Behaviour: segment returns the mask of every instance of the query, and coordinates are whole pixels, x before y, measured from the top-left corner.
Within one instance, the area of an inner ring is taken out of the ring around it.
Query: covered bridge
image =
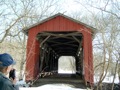
[[[92,38],[94,34],[95,30],[96,29],[79,21],[65,15],[59,13],[55,15],[43,20],[40,22],[29,27],[25,29],[24,28],[24,33],[28,34],[27,47],[26,68],[26,81],[33,80],[37,78],[41,74],[45,72],[49,72],[59,74],[58,72],[58,68],[59,64],[58,60],[60,57],[61,56],[73,56],[75,59],[75,63],[76,73],[74,73],[75,75],[82,76],[82,79],[87,83],[93,84],[93,62],[92,43]]]

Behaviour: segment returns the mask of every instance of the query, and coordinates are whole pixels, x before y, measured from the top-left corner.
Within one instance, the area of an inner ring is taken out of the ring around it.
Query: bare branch
[[[104,9],[93,6],[90,7],[93,7],[99,10],[106,12],[115,16],[119,19],[120,19],[120,18],[117,14],[110,11],[104,10]]]
[[[24,16],[22,16],[18,18],[14,21],[16,22],[12,22],[14,23],[8,27],[5,31],[5,33],[3,37],[0,41],[1,44],[7,36],[11,28]]]

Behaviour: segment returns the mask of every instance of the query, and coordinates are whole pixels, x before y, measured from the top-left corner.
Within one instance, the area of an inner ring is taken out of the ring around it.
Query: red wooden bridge
[[[59,78],[64,77],[64,79],[62,80],[68,79],[68,81],[73,80],[72,76],[77,78],[76,79],[81,81],[82,80],[86,83],[93,84],[94,81],[93,80],[94,73],[93,68],[93,62],[92,43],[92,39],[94,35],[96,29],[79,21],[65,15],[59,13],[46,19],[25,29],[24,30],[24,34],[25,32],[28,36],[27,47],[26,67],[26,81],[32,81],[39,77],[39,79],[43,80],[43,77],[41,77],[42,72],[44,74],[47,72],[52,73],[54,74],[48,74],[50,75],[46,78],[57,78],[52,81],[56,80],[61,79]],[[58,72],[58,60],[60,56],[74,56],[76,61],[76,74],[72,75],[60,75]]]

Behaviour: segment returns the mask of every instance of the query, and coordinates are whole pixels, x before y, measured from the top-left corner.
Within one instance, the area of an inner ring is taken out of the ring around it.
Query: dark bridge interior
[[[82,43],[83,37],[81,33],[77,32],[42,32],[37,35],[37,40],[39,40],[40,44],[40,65],[39,63],[40,69],[40,77],[41,81],[44,77],[44,81],[47,78],[52,78],[53,81],[58,80],[59,77],[60,81],[62,81],[61,77],[62,78],[64,78],[64,80],[67,80],[68,78],[74,81],[73,78],[77,78],[75,79],[78,80],[82,77],[83,65],[83,50]],[[58,73],[58,60],[60,56],[74,56],[76,61],[75,60],[76,64],[76,74],[73,75],[69,74],[65,75],[67,74],[62,74],[62,75]],[[48,79],[47,80],[48,82]]]

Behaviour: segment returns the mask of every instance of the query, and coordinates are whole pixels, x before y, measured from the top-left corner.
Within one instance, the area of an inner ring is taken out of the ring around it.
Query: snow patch
[[[103,82],[106,83],[113,83],[113,80],[114,76],[110,76],[108,75],[104,78]],[[115,78],[114,83],[118,84],[119,82],[119,78],[118,73]],[[94,76],[94,81],[96,84],[99,80],[100,76]]]
[[[21,87],[20,90],[85,90],[87,89],[83,89],[73,88],[68,85],[62,84],[46,84],[48,85],[44,85],[39,87],[31,87],[25,88]]]

